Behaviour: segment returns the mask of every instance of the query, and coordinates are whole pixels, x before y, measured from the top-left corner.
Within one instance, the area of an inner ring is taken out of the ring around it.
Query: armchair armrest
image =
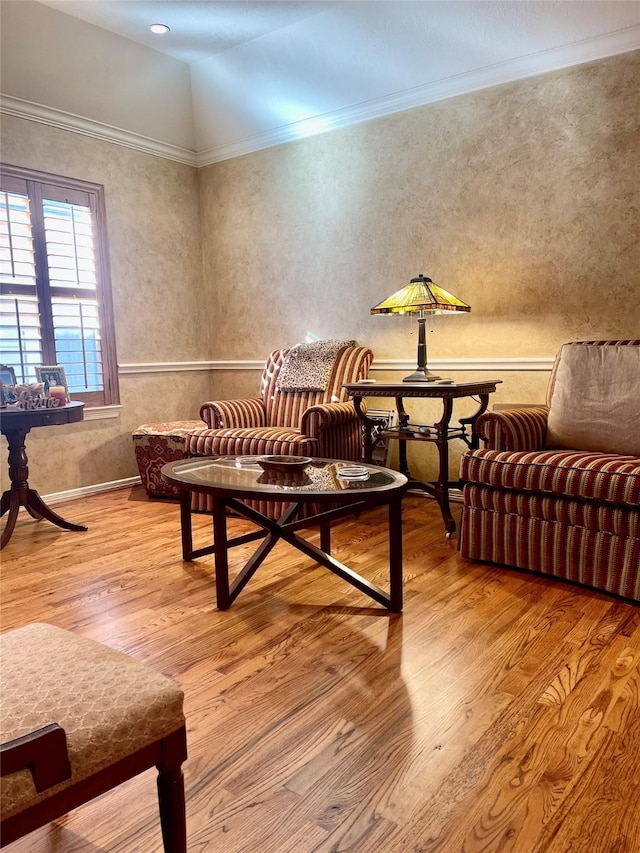
[[[39,793],[70,778],[71,768],[68,754],[66,733],[56,722],[0,745],[1,775],[6,776],[21,770],[28,769],[31,773],[36,791]]]
[[[537,405],[484,413],[478,419],[476,427],[479,435],[485,442],[487,449],[502,451],[527,451],[542,450],[544,446],[549,408],[545,405]]]
[[[302,434],[313,438],[318,438],[321,431],[358,421],[358,417],[353,402],[319,404],[306,409],[302,416],[300,427]]]
[[[211,401],[205,402],[200,409],[200,417],[211,429],[230,428],[258,428],[266,425],[266,410],[261,399],[243,399],[239,400]]]

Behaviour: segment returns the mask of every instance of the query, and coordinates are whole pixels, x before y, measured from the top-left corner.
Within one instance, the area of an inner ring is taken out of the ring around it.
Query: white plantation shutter
[[[102,188],[70,179],[51,180],[52,176],[3,167],[0,200],[0,348],[0,361],[13,367],[20,381],[35,381],[35,365],[58,364],[64,366],[70,394],[91,404],[117,403],[117,375],[104,226]],[[29,178],[35,175],[48,179],[39,181]]]
[[[18,381],[25,381],[27,376],[35,376],[34,366],[42,363],[42,351],[35,267],[34,244],[31,223],[31,213],[26,181],[14,180],[5,183],[0,194],[0,280],[3,286],[0,298],[0,331],[1,353],[0,361],[14,368]]]

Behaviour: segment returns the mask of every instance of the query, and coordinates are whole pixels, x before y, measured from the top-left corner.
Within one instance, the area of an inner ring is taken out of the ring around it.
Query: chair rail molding
[[[462,371],[551,371],[556,357],[516,357],[435,358],[429,358],[429,367],[437,370]],[[238,360],[223,360],[176,362],[123,363],[119,365],[119,375],[125,375],[193,371],[264,371],[264,359]],[[383,358],[374,360],[371,371],[407,371],[415,368],[415,359],[394,359]]]
[[[555,361],[555,357],[482,357],[462,358],[429,358],[428,363],[429,368],[438,371],[491,371],[495,370],[510,371],[550,371]],[[417,362],[413,359],[375,359],[370,370],[375,371],[414,370]]]
[[[124,375],[173,372],[198,371],[206,371],[214,369],[216,362],[210,361],[190,361],[186,362],[156,362],[134,363],[119,363],[118,370],[119,375]]]

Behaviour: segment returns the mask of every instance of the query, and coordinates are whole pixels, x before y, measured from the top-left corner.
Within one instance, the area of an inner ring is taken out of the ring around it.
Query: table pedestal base
[[[9,475],[11,482],[11,488],[3,493],[0,502],[0,515],[4,516],[8,511],[8,517],[3,530],[0,542],[0,550],[8,543],[13,533],[20,508],[23,505],[31,517],[39,521],[45,519],[61,528],[74,531],[86,531],[88,527],[68,521],[56,513],[45,503],[37,492],[28,486],[28,462],[25,446],[25,438],[30,429],[5,429],[9,450]]]

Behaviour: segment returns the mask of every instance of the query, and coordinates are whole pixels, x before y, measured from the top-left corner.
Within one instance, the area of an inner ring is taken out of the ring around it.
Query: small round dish
[[[235,460],[235,467],[242,468],[251,468],[255,469],[259,467],[259,460],[263,457],[255,456],[238,456]]]
[[[340,479],[350,480],[354,481],[359,480],[365,480],[369,478],[370,474],[368,467],[357,465],[345,465],[338,470],[337,474]]]
[[[281,455],[269,455],[258,457],[256,461],[264,471],[274,471],[285,472],[302,471],[311,461],[310,457],[287,456]]]

